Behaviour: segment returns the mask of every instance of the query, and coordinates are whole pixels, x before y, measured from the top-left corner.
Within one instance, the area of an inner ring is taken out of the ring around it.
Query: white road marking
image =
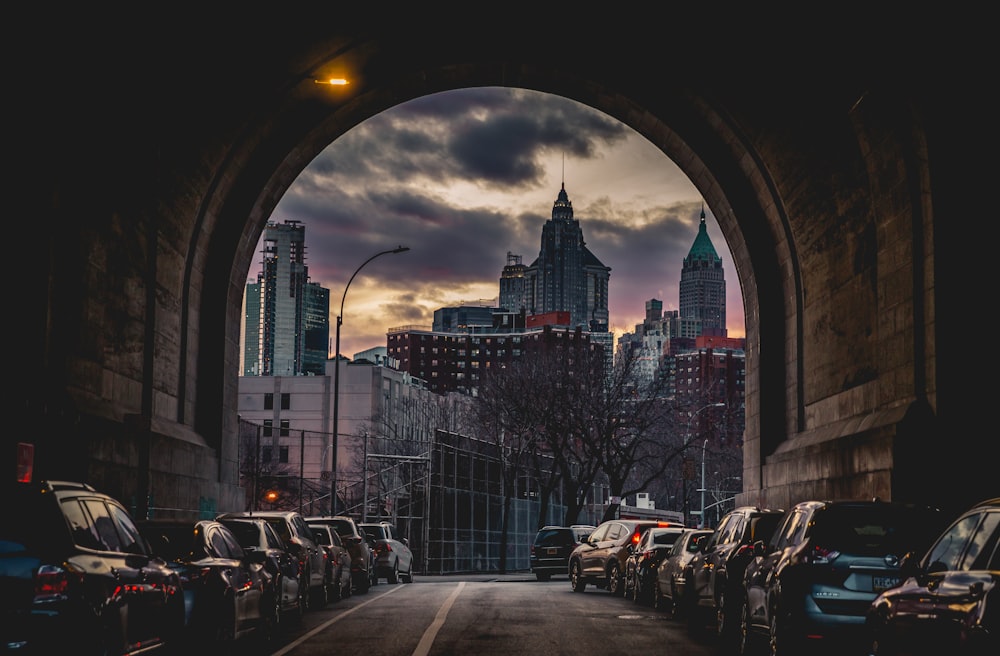
[[[466,586],[463,580],[456,588],[439,610],[434,620],[424,633],[417,647],[413,652],[413,656],[427,656],[435,638],[439,630],[443,625],[450,610],[462,589]]]

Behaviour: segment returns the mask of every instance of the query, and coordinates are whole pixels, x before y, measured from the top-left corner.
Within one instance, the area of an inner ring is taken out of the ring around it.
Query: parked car
[[[757,541],[767,542],[784,515],[784,510],[763,508],[752,506],[739,506],[724,515],[710,537],[703,542],[691,562],[685,596],[681,601],[690,632],[701,632],[709,623],[724,641],[731,638],[738,623],[740,604],[742,600],[744,569],[753,557],[753,543]]]
[[[316,536],[318,541],[327,553],[327,565],[328,597],[334,600],[339,600],[350,595],[352,591],[351,559],[350,554],[334,527],[328,524],[312,523],[310,527]]]
[[[588,583],[605,589],[615,596],[622,596],[624,592],[624,582],[625,562],[645,529],[659,526],[660,522],[653,520],[613,519],[601,523],[588,537],[586,541],[574,548],[570,555],[568,568],[571,585],[574,592],[583,592]]]
[[[304,517],[297,511],[276,511],[250,511],[227,513],[218,516],[216,520],[244,517],[254,517],[263,519],[269,523],[281,539],[286,549],[299,561],[300,583],[307,592],[304,598],[308,610],[314,608],[323,608],[328,604],[326,578],[326,553],[316,540]]]
[[[246,551],[226,526],[214,520],[189,521],[181,520],[150,520],[137,523],[141,534],[155,554],[164,558],[180,577],[185,607],[185,647],[228,654],[237,640],[252,635],[259,636],[265,642],[272,639],[280,621],[279,601],[272,578],[265,568],[266,554],[258,551]]]
[[[840,653],[860,653],[865,614],[878,593],[900,583],[900,559],[908,551],[925,550],[943,526],[940,510],[924,506],[868,500],[811,500],[798,503],[790,509],[767,543],[757,540],[753,546],[754,557],[745,570],[738,632],[733,631],[734,642],[745,652],[757,642],[767,642],[772,655],[798,655],[832,647]]]
[[[950,656],[983,656],[1000,654],[1000,498],[993,498],[975,505],[963,513],[948,526],[925,553],[915,552],[905,555],[900,567],[901,584],[881,592],[866,610],[866,628],[869,636],[870,652],[873,656],[929,655],[946,654]]]
[[[680,601],[684,596],[691,571],[691,563],[703,542],[714,532],[710,529],[691,529],[682,534],[671,546],[670,550],[660,562],[656,568],[653,584],[653,604],[656,609],[668,612],[671,616],[676,615],[681,608]]]
[[[179,576],[161,559],[149,550],[128,510],[117,500],[83,483],[53,480],[30,483],[10,483],[3,486],[4,520],[0,525],[0,588],[3,592],[0,607],[0,647],[13,653],[36,654],[124,655],[165,650],[183,634],[184,609]]]
[[[549,581],[552,575],[567,575],[569,570],[569,554],[590,535],[597,527],[586,525],[561,526],[549,525],[538,530],[530,547],[529,560],[530,571],[535,575],[538,581]]]
[[[301,583],[298,559],[289,552],[278,535],[267,521],[254,517],[241,517],[237,518],[224,518],[217,520],[230,529],[243,548],[249,551],[259,551],[266,554],[265,567],[274,580],[278,598],[282,621],[288,620],[297,621],[301,619],[307,607],[306,595],[308,591]]]
[[[651,602],[653,597],[653,585],[657,567],[670,551],[675,541],[684,533],[693,530],[679,525],[649,528],[641,534],[640,539],[626,560],[625,571],[625,595],[631,597],[634,603],[644,603]]]
[[[377,584],[378,579],[375,575],[375,560],[374,551],[365,534],[361,531],[353,518],[346,516],[310,516],[306,518],[309,523],[320,523],[333,526],[351,555],[351,568],[353,587],[353,591],[362,594],[367,593],[370,587]]]
[[[357,526],[363,531],[374,546],[375,564],[375,578],[385,578],[388,583],[396,583],[401,580],[407,583],[413,582],[414,558],[407,539],[399,534],[395,525],[389,522],[383,522],[361,523]]]

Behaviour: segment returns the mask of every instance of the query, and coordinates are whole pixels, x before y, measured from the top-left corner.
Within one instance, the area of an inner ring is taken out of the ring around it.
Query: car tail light
[[[68,591],[72,584],[73,573],[61,567],[51,565],[43,565],[35,572],[34,601],[45,601],[65,595]]]
[[[828,549],[818,545],[803,552],[801,558],[801,562],[805,564],[828,564],[835,560],[840,555],[839,551],[832,549]]]
[[[382,543],[384,544],[380,545],[380,549],[381,551],[390,552],[392,551],[391,545],[388,543]]]

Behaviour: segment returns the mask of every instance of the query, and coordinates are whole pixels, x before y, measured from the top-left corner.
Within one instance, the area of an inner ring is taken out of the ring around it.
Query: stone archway
[[[168,21],[166,34],[136,36],[105,30],[56,34],[42,61],[50,65],[72,56],[93,75],[56,89],[33,80],[23,88],[32,105],[53,108],[74,91],[92,103],[75,105],[70,122],[37,111],[21,118],[35,139],[17,151],[33,176],[23,189],[45,199],[46,232],[18,270],[46,269],[23,284],[23,350],[13,364],[27,379],[15,398],[26,433],[35,441],[38,475],[86,478],[125,498],[152,489],[159,503],[227,509],[238,502],[235,495],[236,387],[240,302],[256,239],[282,192],[321,148],[367,117],[410,98],[452,88],[483,85],[516,86],[564,95],[597,108],[629,125],[669,155],[701,190],[727,237],[743,287],[748,343],[745,501],[782,505],[810,496],[929,497],[915,472],[923,464],[901,440],[934,440],[937,431],[906,410],[919,406],[941,421],[941,378],[957,372],[939,359],[958,329],[943,318],[941,288],[962,288],[949,274],[940,244],[958,239],[938,227],[935,216],[960,213],[964,152],[949,135],[971,131],[946,101],[950,81],[927,75],[923,58],[889,71],[877,51],[843,53],[833,69],[822,67],[828,53],[802,43],[792,64],[764,45],[751,49],[742,31],[706,54],[695,37],[665,41],[655,28],[633,21],[627,34],[586,19],[458,30],[424,19],[403,26],[365,20],[343,30],[275,15],[234,32],[205,16],[199,24]],[[953,385],[945,403],[949,422],[969,428],[977,415]],[[312,80],[339,69],[356,82],[339,98]],[[950,494],[959,506],[985,489],[982,484]],[[945,462],[950,471],[963,462],[958,451]]]

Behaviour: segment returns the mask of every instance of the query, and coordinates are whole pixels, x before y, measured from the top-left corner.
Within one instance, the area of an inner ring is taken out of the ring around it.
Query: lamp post
[[[700,490],[701,496],[701,508],[699,518],[699,528],[705,528],[705,479],[705,469],[706,451],[708,439],[706,438],[703,442],[701,468],[701,486]],[[710,408],[725,407],[724,403],[719,402],[717,403],[707,404],[689,415],[688,433],[689,437],[691,433],[691,425],[694,418],[702,411]]]
[[[345,287],[336,325],[334,382],[333,401],[333,430],[331,436],[331,442],[329,446],[331,451],[331,515],[337,514],[336,508],[337,492],[337,455],[339,428],[339,381],[341,364],[340,359],[340,337],[344,306],[347,292],[351,283],[362,268],[377,257],[388,254],[396,254],[408,251],[409,247],[399,246],[397,248],[378,252],[367,259],[355,270]]]

